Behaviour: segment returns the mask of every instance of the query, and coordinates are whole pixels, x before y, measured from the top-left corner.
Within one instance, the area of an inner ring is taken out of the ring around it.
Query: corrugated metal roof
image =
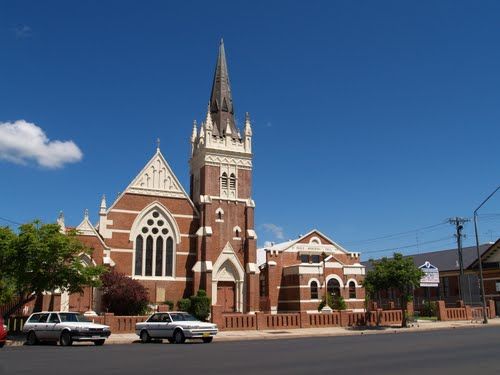
[[[427,261],[439,269],[440,272],[449,271],[459,271],[458,249],[452,249],[416,254],[404,256],[407,257],[411,257],[416,266],[421,266]],[[464,269],[467,269],[477,258],[476,246],[463,247],[463,259]],[[480,245],[480,252],[481,256],[491,247],[492,243],[488,243]],[[365,261],[361,263],[366,266],[367,271],[372,268],[369,261]]]

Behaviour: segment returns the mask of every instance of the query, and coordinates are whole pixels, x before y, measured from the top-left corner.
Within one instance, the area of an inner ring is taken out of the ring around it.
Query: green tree
[[[414,265],[412,258],[406,257],[399,253],[394,253],[393,258],[387,258],[385,257],[378,261],[369,260],[373,267],[366,275],[363,285],[368,296],[373,299],[378,292],[392,288],[399,292],[401,305],[403,312],[402,327],[407,327],[407,319],[406,308],[407,302],[411,301],[414,288],[420,286],[420,280],[424,273],[418,267]]]
[[[8,227],[0,227],[0,305],[2,305],[10,302],[14,299],[15,291],[15,283],[13,277],[13,270],[10,266],[10,260],[9,255],[17,235]]]
[[[100,286],[99,276],[106,270],[103,266],[95,266],[91,264],[85,264],[83,260],[85,256],[91,257],[93,251],[86,247],[77,239],[77,232],[73,230],[66,233],[61,233],[59,225],[55,224],[43,224],[37,220],[20,226],[19,233],[13,237],[4,230],[0,240],[0,250],[2,251],[0,267],[0,274],[6,274],[13,291],[12,297],[18,301],[6,315],[16,310],[26,303],[36,298],[35,311],[40,310],[43,296],[43,292],[58,290],[62,292],[77,293],[82,292],[85,286]]]

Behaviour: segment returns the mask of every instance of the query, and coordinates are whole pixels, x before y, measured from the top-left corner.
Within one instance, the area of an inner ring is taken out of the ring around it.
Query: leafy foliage
[[[407,302],[412,301],[412,293],[414,288],[419,286],[421,277],[423,276],[423,272],[414,264],[412,259],[403,257],[401,253],[394,253],[393,258],[387,258],[385,257],[378,261],[369,260],[374,268],[367,272],[363,285],[370,298],[374,298],[378,292],[391,288],[396,289],[399,293],[404,313]],[[403,317],[402,326],[406,326],[406,319]]]
[[[95,266],[91,264],[84,264],[83,257],[92,257],[92,250],[86,247],[78,240],[76,231],[61,233],[59,225],[55,224],[44,224],[37,220],[20,226],[18,234],[5,227],[0,230],[0,297],[3,301],[10,300],[18,300],[14,310],[46,291],[60,290],[75,293],[82,292],[84,286],[100,286],[99,277],[105,269],[101,266]]]
[[[188,298],[184,298],[177,301],[177,306],[180,312],[181,311],[190,312],[191,310],[191,300]]]
[[[419,312],[421,317],[433,317],[437,316],[437,305],[435,301],[424,301],[421,307]]]
[[[143,315],[147,310],[149,301],[147,289],[139,282],[121,273],[115,271],[111,271],[102,275],[103,305],[104,309],[117,315]]]
[[[191,306],[191,312],[194,316],[200,320],[205,321],[207,320],[210,314],[211,299],[206,294],[205,290],[200,289],[195,296],[190,296]]]
[[[345,310],[347,307],[344,298],[341,296],[333,296],[329,293],[326,293],[326,298],[327,299],[323,298],[318,307],[318,311],[320,311],[328,304],[329,307],[333,310]]]

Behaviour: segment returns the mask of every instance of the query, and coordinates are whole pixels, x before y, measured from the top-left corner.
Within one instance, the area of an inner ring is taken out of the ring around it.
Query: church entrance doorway
[[[235,293],[236,289],[235,286],[235,282],[227,281],[219,281],[217,284],[217,303],[222,306],[222,312],[236,312],[235,305]]]

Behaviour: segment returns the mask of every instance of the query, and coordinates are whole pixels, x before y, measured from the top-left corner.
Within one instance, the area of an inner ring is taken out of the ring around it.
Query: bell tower
[[[200,212],[200,227],[197,232],[196,261],[193,271],[194,292],[204,288],[212,299],[212,304],[222,306],[223,311],[252,312],[258,310],[258,268],[256,264],[256,234],[254,228],[254,212],[255,204],[252,198],[252,130],[250,118],[247,112],[242,135],[238,128],[235,117],[224,44],[221,39],[206,117],[199,127],[194,121],[191,138],[190,181],[190,195]]]

